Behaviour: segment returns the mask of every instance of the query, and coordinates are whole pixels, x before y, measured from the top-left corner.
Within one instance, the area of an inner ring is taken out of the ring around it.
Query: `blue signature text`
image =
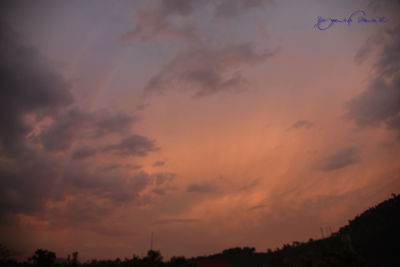
[[[365,18],[366,12],[362,10],[360,10],[353,12],[348,18],[338,19],[334,18],[330,18],[330,17],[325,19],[319,16],[318,17],[318,21],[314,26],[314,28],[316,28],[320,30],[327,30],[332,27],[335,23],[343,23],[348,25],[349,26],[353,21],[357,21],[359,23],[386,23],[388,20],[384,17],[378,17],[370,19]]]

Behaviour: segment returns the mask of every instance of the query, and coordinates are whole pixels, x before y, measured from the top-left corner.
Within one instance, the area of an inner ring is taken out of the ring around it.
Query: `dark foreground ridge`
[[[221,253],[204,257],[199,257],[188,259],[181,257],[173,257],[168,262],[163,261],[160,252],[151,250],[146,257],[141,258],[134,256],[130,259],[120,260],[120,259],[100,261],[94,260],[83,263],[78,262],[78,252],[74,253],[66,259],[62,260],[56,258],[56,254],[50,251],[39,249],[25,262],[16,262],[10,257],[11,252],[4,247],[0,245],[0,267],[7,266],[63,267],[101,267],[105,266],[126,267],[148,267],[153,266],[162,267],[177,266],[184,267],[188,266],[209,267],[285,267],[293,266],[308,267],[344,267],[373,266],[396,267],[400,266],[400,257],[399,253],[400,241],[400,195],[393,194],[391,198],[357,216],[337,232],[326,238],[317,240],[311,239],[307,242],[294,242],[274,251],[269,250],[265,253],[255,252],[255,248],[233,248],[225,250]]]

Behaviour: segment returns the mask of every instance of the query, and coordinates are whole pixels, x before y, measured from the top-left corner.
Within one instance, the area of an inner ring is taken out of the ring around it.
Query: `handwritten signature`
[[[325,19],[320,16],[318,16],[318,21],[314,26],[314,28],[316,28],[320,30],[327,30],[332,27],[335,23],[344,23],[348,25],[348,26],[352,23],[354,18],[358,18],[356,21],[359,23],[386,23],[388,20],[384,17],[378,17],[371,19],[369,19],[365,18],[366,14],[366,12],[362,10],[359,10],[354,12],[347,18],[340,19],[330,18]]]

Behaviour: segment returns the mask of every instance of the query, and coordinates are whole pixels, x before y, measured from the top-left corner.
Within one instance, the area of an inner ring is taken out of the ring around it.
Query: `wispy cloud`
[[[338,150],[333,154],[324,159],[323,170],[326,171],[332,171],[341,169],[353,164],[357,163],[360,159],[359,154],[359,149],[356,147],[346,147]]]
[[[104,147],[103,151],[107,152],[109,151],[114,152],[122,156],[139,156],[144,157],[150,152],[157,151],[161,149],[155,145],[155,141],[150,139],[145,136],[134,134],[123,139],[117,144],[109,145]]]
[[[268,51],[257,52],[251,43],[246,43],[235,45],[233,44],[222,48],[214,47],[201,47],[203,48],[187,51],[179,54],[157,74],[150,79],[145,88],[146,93],[159,92],[163,92],[175,85],[184,90],[193,92],[193,96],[198,97],[202,97],[216,94],[220,92],[237,92],[241,90],[246,80],[241,70],[245,66],[249,66],[261,63],[276,54],[276,51]]]
[[[173,218],[169,219],[164,219],[156,221],[155,224],[184,224],[200,222],[202,220],[198,219],[190,219],[176,218]]]
[[[209,184],[190,184],[187,188],[187,192],[200,193],[209,193],[214,191],[215,189],[216,188]]]
[[[291,128],[296,129],[304,128],[308,129],[314,126],[314,123],[310,121],[306,120],[299,120],[292,124]]]

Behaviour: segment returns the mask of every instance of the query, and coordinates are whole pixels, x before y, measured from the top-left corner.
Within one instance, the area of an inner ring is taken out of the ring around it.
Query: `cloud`
[[[211,10],[211,18],[231,19],[244,13],[250,9],[261,8],[265,4],[273,1],[269,0],[222,0],[218,1],[204,0],[155,0],[151,1],[146,1],[146,4],[140,6],[135,9],[135,27],[131,30],[125,33],[120,39],[125,42],[134,41],[146,42],[152,40],[160,40],[166,38],[179,38],[188,41],[200,41],[198,25],[196,23],[195,13],[200,13]]]
[[[332,171],[344,168],[348,166],[356,163],[360,160],[359,155],[359,149],[355,147],[347,147],[340,149],[333,154],[327,157],[324,162],[323,166],[323,170],[326,171]]]
[[[352,120],[359,126],[362,127],[370,126],[377,127],[384,123],[389,129],[395,130],[400,134],[400,126],[398,122],[400,114],[400,23],[395,27],[383,33],[377,34],[369,39],[365,45],[360,50],[356,56],[355,61],[362,62],[372,49],[373,45],[379,44],[384,45],[377,59],[374,64],[375,75],[371,79],[368,86],[364,92],[349,101],[346,106],[348,110],[344,118]],[[400,10],[400,3],[388,2],[391,6],[391,10]]]
[[[153,173],[153,174],[142,171],[132,175],[128,174],[125,172],[120,172],[115,174],[102,171],[92,172],[84,167],[84,165],[76,165],[64,174],[65,178],[64,187],[66,189],[65,194],[74,196],[75,195],[83,195],[90,196],[97,200],[101,199],[107,201],[111,201],[118,205],[124,203],[138,202],[140,199],[140,193],[144,191],[146,188],[159,186],[175,178],[175,174],[171,173]]]
[[[82,159],[87,158],[93,156],[99,152],[99,149],[94,148],[86,146],[85,146],[75,150],[72,154],[72,158],[75,159]]]
[[[217,1],[215,5],[214,15],[218,18],[226,18],[228,19],[236,17],[240,15],[245,11],[252,8],[260,8],[264,7],[264,3],[265,4],[273,1],[267,0],[226,0],[224,1]]]
[[[133,123],[139,119],[135,116],[129,115],[123,112],[111,112],[107,109],[103,109],[93,113],[89,114],[88,119],[90,124],[92,124],[92,129],[88,132],[88,137],[92,138],[102,137],[109,133],[121,133],[129,131]]]
[[[53,123],[42,131],[38,137],[41,141],[45,149],[49,151],[60,151],[68,149],[75,139],[91,139],[100,138],[110,134],[117,133],[121,134],[129,132],[132,125],[138,118],[121,112],[111,112],[107,110],[101,110],[90,113],[85,112],[78,108],[71,108],[55,117]]]
[[[59,74],[54,69],[36,49],[25,44],[12,29],[3,23],[0,23],[0,39],[2,40],[0,44],[0,82],[2,86],[0,93],[0,122],[2,129],[0,133],[0,145],[8,155],[15,155],[20,151],[27,148],[25,136],[33,129],[33,125],[26,121],[26,116],[31,116],[35,121],[39,120],[45,116],[53,116],[62,108],[69,105],[73,102],[73,98],[69,90],[69,83]]]
[[[193,223],[202,221],[199,219],[187,219],[177,218],[173,218],[171,219],[164,219],[156,221],[154,224],[178,224],[176,223],[182,224]]]
[[[123,167],[123,165],[115,163],[111,163],[113,164],[109,164],[101,168],[101,171],[105,172],[115,170]]]
[[[139,172],[131,175],[118,166],[111,166],[115,171],[111,172],[100,169],[94,171],[85,163],[73,161],[67,165],[50,157],[38,154],[27,157],[24,162],[14,166],[5,164],[0,164],[0,193],[2,197],[0,201],[0,224],[19,214],[26,214],[40,218],[43,210],[50,208],[50,212],[55,215],[57,222],[61,228],[66,222],[102,220],[107,217],[116,209],[127,203],[131,205],[140,205],[149,200],[149,195],[142,193],[148,188],[160,188],[165,184],[174,179],[176,175],[172,173],[155,173]],[[59,169],[63,169],[61,175]]]
[[[98,198],[110,200],[121,203],[127,202],[131,202],[139,197],[139,193],[152,183],[153,179],[153,176],[143,172],[138,173],[132,176],[122,177],[114,177],[101,173],[90,174],[89,172],[84,175],[84,171],[80,170],[76,173],[73,172],[69,174],[68,173],[69,181],[73,187],[79,190],[79,195],[86,191],[86,194],[92,194]]]
[[[237,92],[243,90],[246,84],[246,79],[242,69],[246,66],[262,63],[277,52],[266,51],[256,52],[252,44],[246,41],[241,43],[237,40],[231,42],[226,45],[214,45],[221,42],[209,42],[216,37],[204,23],[196,23],[199,17],[211,19],[211,23],[213,18],[229,19],[240,15],[251,9],[261,7],[270,0],[223,0],[219,1],[201,0],[172,0],[160,1],[149,1],[135,9],[135,28],[122,36],[122,41],[139,41],[146,42],[152,40],[162,40],[166,38],[170,38],[182,40],[176,56],[156,74],[150,78],[144,90],[147,95],[155,92],[163,93],[170,88],[180,88],[187,91],[191,91],[195,97],[202,97],[216,94],[222,92]]]
[[[150,79],[145,88],[146,93],[158,92],[162,92],[174,86],[183,88],[185,90],[193,91],[195,97],[201,97],[215,94],[223,91],[232,92],[240,90],[245,80],[241,72],[242,67],[261,63],[275,54],[277,52],[266,51],[257,53],[251,43],[245,43],[243,44],[231,45],[220,48],[203,47],[199,49],[187,51],[179,54],[157,74]]]
[[[380,57],[376,63],[375,66],[378,74],[387,77],[393,76],[394,74],[398,74],[400,67],[400,53],[399,49],[400,41],[400,25],[394,29],[388,32],[390,40],[384,47]]]
[[[148,1],[146,4],[135,9],[135,21],[136,27],[124,34],[121,38],[122,41],[140,41],[145,42],[153,39],[169,37],[189,39],[196,38],[196,31],[192,22],[188,17],[192,13],[194,5],[197,1],[189,0],[166,0],[162,1]],[[181,23],[174,23],[173,18],[177,17],[179,17]]]
[[[354,62],[358,64],[360,64],[364,63],[374,50],[374,49],[377,44],[381,44],[384,42],[385,38],[384,32],[380,31],[375,33],[367,39],[367,40],[359,49],[354,57]]]
[[[48,196],[48,188],[57,176],[57,171],[59,166],[58,162],[51,158],[45,156],[36,152],[29,152],[29,154],[21,155],[18,160],[7,162],[0,162],[0,195],[2,196],[0,200],[0,221],[8,217],[8,214],[13,213],[17,213],[34,214],[42,209]]]
[[[372,80],[367,90],[362,93],[348,102],[347,106],[348,110],[346,117],[355,121],[358,126],[378,126],[382,123],[399,115],[400,109],[400,75],[398,74],[392,81],[388,82],[385,79],[378,77]]]
[[[187,188],[187,192],[202,193],[209,193],[215,190],[215,188],[208,184],[190,184]]]
[[[137,204],[145,202],[146,195],[140,195],[147,188],[161,186],[175,176],[166,172],[153,174],[143,172],[133,173],[136,166],[132,165],[128,168],[123,168],[112,162],[107,162],[109,169],[105,170],[96,162],[74,160],[69,162],[67,153],[52,153],[67,151],[75,140],[85,144],[71,154],[73,159],[82,159],[107,151],[121,155],[145,156],[150,152],[159,150],[154,141],[144,136],[130,133],[131,127],[138,117],[118,111],[104,109],[90,112],[78,107],[70,92],[70,85],[42,55],[38,50],[29,45],[4,23],[0,23],[0,80],[2,87],[0,94],[0,172],[0,222],[3,226],[20,215],[25,215],[37,219],[48,220],[40,216],[45,209],[55,213],[58,221],[66,220],[99,219],[126,203]],[[117,140],[115,144],[104,144],[108,139]],[[97,147],[92,142],[96,140]]]
[[[248,211],[252,211],[262,209],[268,207],[264,204],[258,204],[260,205],[256,205],[254,206],[249,208]]]
[[[148,138],[149,137],[134,134],[122,139],[119,143],[115,144],[101,146],[97,144],[95,147],[86,145],[75,150],[72,154],[72,159],[83,159],[88,158],[94,156],[98,154],[102,154],[110,152],[115,153],[119,155],[124,157],[131,156],[136,156],[145,157],[150,152],[160,151],[160,148],[155,145],[155,141]],[[162,166],[165,163],[161,161],[157,161],[153,166],[154,167]],[[136,170],[138,167],[140,168],[141,166],[136,166]]]
[[[159,167],[165,165],[165,162],[163,161],[156,161],[155,163],[154,161],[153,167]]]
[[[396,116],[391,118],[387,121],[387,125],[389,129],[394,129],[399,130],[400,128],[400,116],[399,114]]]
[[[308,129],[312,127],[313,125],[314,127],[314,123],[310,121],[306,120],[299,120],[294,123],[293,124],[291,128],[296,129],[304,128]]]
[[[63,205],[58,205],[48,210],[49,215],[53,218],[49,228],[59,229],[62,228],[73,227],[77,225],[81,226],[85,224],[89,224],[91,229],[94,227],[93,222],[97,222],[101,221],[106,217],[111,216],[114,211],[115,211],[116,207],[115,203],[109,202],[100,202],[91,196],[83,195],[77,195],[72,198],[68,199]]]
[[[120,141],[120,143],[104,147],[103,151],[110,151],[118,154],[121,156],[139,156],[144,157],[150,152],[157,151],[161,149],[155,145],[155,141],[148,138],[144,136],[134,134]]]

